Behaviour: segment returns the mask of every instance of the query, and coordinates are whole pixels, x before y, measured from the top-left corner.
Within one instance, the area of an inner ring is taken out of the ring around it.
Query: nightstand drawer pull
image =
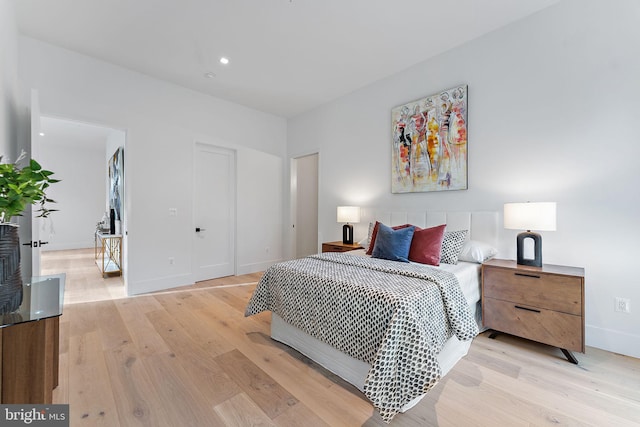
[[[526,277],[535,278],[539,279],[541,277],[538,275],[529,274],[521,273],[514,273],[514,275]]]
[[[539,313],[541,313],[541,311],[536,309],[529,308],[516,305],[514,307],[518,309],[534,312]]]

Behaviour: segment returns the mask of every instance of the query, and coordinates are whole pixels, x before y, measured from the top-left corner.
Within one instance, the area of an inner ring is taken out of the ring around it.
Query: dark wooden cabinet
[[[0,329],[0,338],[2,342],[0,357],[2,366],[1,379],[1,397],[0,402],[4,404],[43,404],[52,403],[52,392],[58,385],[59,347],[59,317],[53,317],[45,319],[18,324]]]
[[[522,266],[511,260],[490,260],[482,265],[482,309],[484,326],[498,332],[502,332],[543,343],[560,348],[568,359],[573,363],[578,363],[570,351],[585,352],[584,328],[584,268],[552,265],[544,265],[540,267]]]
[[[21,306],[14,312],[0,316],[0,404],[52,404],[52,393],[59,383],[59,317],[61,316],[64,302],[64,290],[65,274],[33,277],[30,283],[23,284],[23,297]]]

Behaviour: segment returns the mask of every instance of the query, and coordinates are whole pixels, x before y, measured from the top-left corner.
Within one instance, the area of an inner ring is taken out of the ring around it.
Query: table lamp
[[[556,202],[526,202],[524,203],[508,203],[504,204],[504,229],[528,230],[526,232],[522,232],[517,235],[517,264],[531,266],[542,267],[542,244],[541,235],[530,230],[543,231],[556,231]],[[524,253],[524,243],[527,238],[532,239],[534,246],[534,258],[525,258]]]
[[[348,244],[353,244],[353,227],[350,223],[360,223],[360,208],[352,206],[337,206],[337,222],[346,224],[343,227],[343,243]]]

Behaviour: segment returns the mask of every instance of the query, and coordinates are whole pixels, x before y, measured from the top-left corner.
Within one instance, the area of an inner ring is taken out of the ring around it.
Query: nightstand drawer
[[[483,296],[518,303],[522,303],[539,308],[559,311],[580,316],[582,312],[582,279],[578,277],[555,275],[541,272],[496,268],[484,265],[483,272]]]
[[[322,244],[322,252],[346,252],[363,248],[358,243],[350,244],[344,243],[340,241],[334,242],[326,242]]]
[[[483,302],[483,324],[489,328],[572,351],[584,352],[582,329],[582,316],[563,313],[490,298],[486,298]]]
[[[328,244],[323,244],[322,247],[322,251],[325,252],[343,252],[352,250],[351,248],[347,248],[343,246],[340,246]]]

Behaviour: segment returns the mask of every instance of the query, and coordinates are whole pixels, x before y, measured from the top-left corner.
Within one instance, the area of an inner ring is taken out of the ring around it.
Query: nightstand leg
[[[580,363],[579,362],[575,356],[573,355],[571,351],[564,349],[561,348],[561,350],[570,363],[578,365]],[[488,338],[493,339],[494,339],[501,333],[499,332],[494,330],[493,329],[488,337]]]
[[[565,349],[561,349],[563,353],[568,360],[570,362],[577,365],[579,363],[577,359],[575,357],[570,351]]]

